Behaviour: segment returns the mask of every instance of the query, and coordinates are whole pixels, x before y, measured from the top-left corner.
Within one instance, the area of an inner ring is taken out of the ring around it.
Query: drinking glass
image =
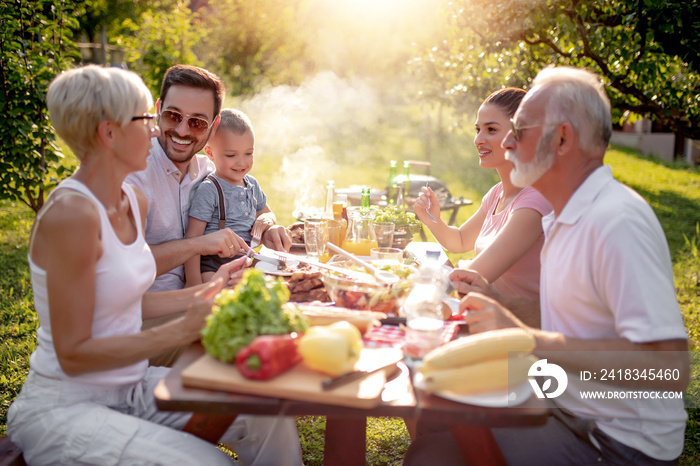
[[[374,222],[374,228],[377,239],[378,245],[381,248],[387,248],[393,246],[393,240],[395,225],[391,222]]]
[[[377,264],[398,264],[402,262],[403,258],[403,250],[397,248],[383,247],[378,248],[374,248],[370,250],[370,259],[372,263]]]
[[[318,225],[317,236],[317,249],[319,261],[325,263],[331,259],[334,253],[331,249],[326,246],[328,242],[340,247],[342,243],[341,232],[341,226],[340,222],[333,220],[327,220]]]
[[[322,223],[321,219],[306,219],[304,222],[304,236],[306,252],[308,256],[313,257],[318,257],[318,239],[320,230],[319,228]]]

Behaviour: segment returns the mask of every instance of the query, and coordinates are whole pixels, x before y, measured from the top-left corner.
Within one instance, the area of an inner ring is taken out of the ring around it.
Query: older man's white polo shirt
[[[651,207],[638,194],[615,180],[609,166],[602,166],[592,173],[574,194],[556,220],[552,213],[542,220],[546,238],[541,254],[541,295],[542,329],[562,332],[566,336],[587,339],[613,339],[622,337],[634,342],[644,342],[686,338],[686,332],[675,294],[671,260],[665,235]],[[611,404],[596,400],[581,399],[578,389],[591,390],[591,384],[582,385],[576,377],[569,377],[569,386],[555,402],[583,418],[594,419],[600,429],[617,440],[655,458],[669,460],[679,456],[683,448],[686,415],[682,400],[623,399]],[[610,384],[601,387],[609,391]]]
[[[147,159],[148,165],[145,170],[127,176],[127,182],[136,186],[145,194],[148,200],[148,211],[146,219],[145,233],[147,244],[154,245],[184,238],[187,227],[189,206],[194,189],[216,167],[205,155],[195,155],[190,162],[187,172],[183,174],[167,156],[156,138],[152,138],[153,146]],[[180,289],[184,287],[184,266],[181,265],[157,277],[149,291],[158,291]]]

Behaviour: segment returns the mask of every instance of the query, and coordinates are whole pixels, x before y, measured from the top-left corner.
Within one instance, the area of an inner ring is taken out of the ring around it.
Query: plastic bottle
[[[407,362],[412,364],[420,360],[430,351],[440,345],[440,334],[444,324],[442,309],[443,300],[447,297],[448,277],[447,273],[439,262],[439,251],[432,252],[430,250],[413,279],[413,286],[403,305],[403,312],[407,321],[405,350]]]

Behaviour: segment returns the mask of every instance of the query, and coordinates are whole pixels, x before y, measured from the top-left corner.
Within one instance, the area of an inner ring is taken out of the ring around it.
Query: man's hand
[[[452,283],[452,285],[461,296],[465,296],[471,292],[476,292],[490,297],[495,298],[497,293],[484,277],[480,275],[476,270],[453,269],[449,274],[449,278]]]
[[[264,246],[270,249],[289,251],[292,244],[291,234],[283,225],[274,225],[266,230],[262,238]]]
[[[236,286],[241,279],[245,268],[252,264],[252,260],[245,256],[239,258],[222,265],[214,275],[210,281],[214,281],[221,279],[224,287],[232,288]]]
[[[459,309],[461,313],[465,314],[465,320],[469,327],[470,333],[479,333],[495,329],[515,327],[529,328],[524,324],[507,309],[496,301],[482,294],[471,292],[460,303]]]
[[[217,255],[223,258],[233,257],[240,252],[248,251],[248,247],[244,240],[227,228],[201,236],[196,237],[199,255]]]

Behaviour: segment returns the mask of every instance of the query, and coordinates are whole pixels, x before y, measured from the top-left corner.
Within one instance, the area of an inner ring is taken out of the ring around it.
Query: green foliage
[[[159,94],[161,82],[166,70],[171,66],[178,64],[203,65],[193,51],[194,46],[206,36],[207,31],[199,26],[197,21],[198,15],[194,15],[181,0],[168,8],[158,9],[147,9],[134,18],[125,18],[116,29],[115,44],[125,47],[125,61],[128,67],[140,75],[151,91],[155,96]]]
[[[51,80],[77,56],[74,45],[71,40],[71,28],[75,26],[72,7],[63,0],[9,0],[0,2],[0,108],[2,112],[0,120],[0,199],[20,200],[36,211],[43,205],[45,193],[65,174],[65,169],[60,162],[63,155],[55,143],[55,136],[49,121],[45,100],[45,92]]]
[[[207,14],[202,16],[199,26],[205,34],[200,44],[196,49],[198,54],[209,69],[223,78],[227,84],[229,93],[236,95],[252,93],[259,90],[266,84],[296,84],[303,80],[305,69],[304,38],[302,33],[308,24],[304,23],[309,2],[305,0],[260,0],[253,2],[242,0],[210,0]]]
[[[38,322],[36,315],[33,311],[33,298],[26,258],[27,250],[27,240],[34,217],[33,211],[23,204],[2,200],[0,204],[0,339],[3,343],[0,347],[0,435],[5,434],[6,412],[11,402],[19,392],[29,369],[29,356],[35,347],[35,333]]]
[[[496,89],[506,86],[526,87],[539,69],[551,64],[587,68],[601,75],[618,117],[650,116],[674,130],[689,137],[700,138],[700,73],[697,68],[700,46],[697,32],[700,28],[700,3],[677,0],[659,2],[655,0],[608,0],[604,1],[552,0],[525,1],[519,0],[459,0],[451,3],[450,27],[446,28],[444,40],[412,62],[414,69],[425,81],[424,95],[459,104],[478,102]]]
[[[389,222],[394,223],[396,229],[404,229],[411,233],[415,233],[419,231],[420,223],[413,212],[407,212],[403,206],[391,205],[385,206],[387,207],[377,209],[374,221],[377,222]]]

